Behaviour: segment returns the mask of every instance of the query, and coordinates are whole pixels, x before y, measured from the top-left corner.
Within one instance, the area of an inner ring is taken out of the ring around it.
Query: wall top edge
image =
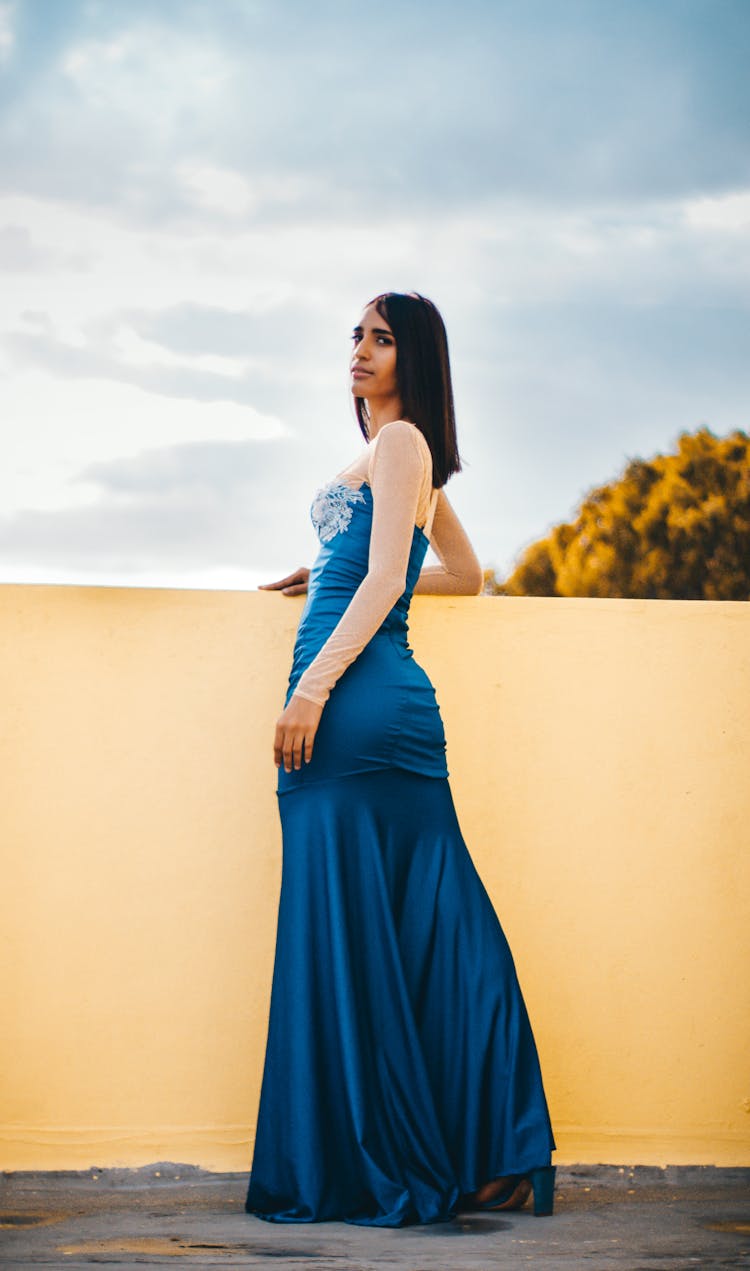
[[[495,604],[503,608],[530,609],[551,607],[558,611],[584,609],[604,611],[608,610],[653,612],[657,610],[681,610],[684,614],[714,611],[728,615],[750,615],[750,601],[681,600],[669,599],[515,596],[468,596],[416,594],[411,602],[416,607],[439,604],[443,608],[480,606],[484,609]],[[11,596],[15,594],[56,593],[62,595],[99,593],[185,596],[222,596],[263,597],[263,604],[276,594],[272,592],[262,592],[257,588],[227,588],[152,586],[117,584],[57,583],[30,582],[25,583],[0,581],[0,596]],[[276,598],[287,604],[291,600],[304,604],[305,594],[293,597],[284,596],[279,592]]]

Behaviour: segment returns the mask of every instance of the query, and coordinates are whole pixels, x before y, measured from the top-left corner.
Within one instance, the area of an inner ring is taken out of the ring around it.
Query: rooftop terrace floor
[[[679,1167],[558,1166],[554,1216],[534,1218],[530,1205],[515,1213],[476,1213],[460,1215],[450,1223],[399,1228],[365,1228],[341,1222],[306,1224],[273,1224],[244,1213],[247,1173],[211,1173],[192,1166],[164,1162],[136,1169],[114,1168],[46,1172],[40,1171],[5,1172],[0,1181],[0,1266],[5,1267],[65,1267],[72,1271],[97,1264],[123,1268],[173,1265],[180,1260],[191,1267],[272,1267],[277,1271],[361,1271],[377,1268],[402,1268],[406,1271],[466,1271],[489,1268],[626,1268],[630,1271],[659,1271],[663,1268],[750,1268],[750,1169]]]

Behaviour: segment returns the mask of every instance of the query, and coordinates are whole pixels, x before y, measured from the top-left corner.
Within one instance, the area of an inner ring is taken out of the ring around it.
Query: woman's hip
[[[377,657],[366,657],[369,647],[345,672],[333,688],[321,716],[314,742],[312,759],[301,768],[288,774],[279,769],[279,789],[293,788],[301,781],[327,779],[333,776],[389,767],[401,767],[433,776],[448,774],[445,764],[445,732],[434,689],[425,673],[413,659],[403,659],[395,650]]]

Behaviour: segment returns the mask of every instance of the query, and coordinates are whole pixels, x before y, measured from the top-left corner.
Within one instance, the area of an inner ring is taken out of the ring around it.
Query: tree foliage
[[[750,437],[741,430],[719,439],[705,426],[693,434],[680,434],[676,453],[629,461],[621,478],[591,490],[585,497],[573,522],[557,525],[547,537],[532,544],[523,553],[511,576],[504,583],[489,575],[485,589],[495,594],[666,599],[750,600]]]

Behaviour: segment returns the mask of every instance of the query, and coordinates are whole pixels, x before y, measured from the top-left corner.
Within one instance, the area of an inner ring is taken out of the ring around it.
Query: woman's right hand
[[[260,584],[258,589],[281,590],[283,594],[290,596],[307,593],[310,569],[306,567],[300,567],[282,580],[266,584]]]

